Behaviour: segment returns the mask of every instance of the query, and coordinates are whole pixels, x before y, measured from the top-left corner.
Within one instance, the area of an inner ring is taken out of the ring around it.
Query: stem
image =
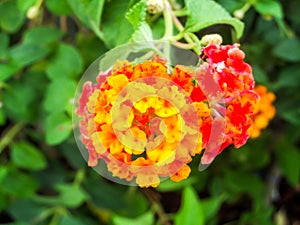
[[[174,15],[178,17],[185,16],[189,15],[188,14],[187,9],[184,8],[176,11],[173,11]]]
[[[12,142],[13,138],[18,134],[23,127],[23,123],[18,123],[16,124],[7,131],[7,132],[1,140],[0,143],[0,155],[2,152],[7,146],[8,145]]]
[[[152,204],[152,207],[153,209],[156,213],[162,225],[171,225],[171,224],[168,217],[164,211],[164,210],[158,199],[157,193],[156,193],[150,189],[144,189],[143,191],[146,196]]]
[[[183,43],[176,41],[172,41],[172,45],[173,44],[178,47],[182,49],[191,49],[195,48],[195,44],[189,44]]]
[[[173,35],[173,24],[171,14],[172,10],[170,5],[168,1],[166,0],[164,0],[165,9],[163,12],[163,14],[165,22],[165,33],[162,39],[163,40],[170,40]],[[165,43],[164,46],[164,50],[163,50],[167,61],[170,62],[170,45],[169,43]]]
[[[82,182],[85,176],[85,172],[84,169],[79,169],[81,170],[78,170],[75,176],[74,183],[73,181],[74,185],[80,186],[80,185]]]
[[[189,35],[184,32],[184,27],[178,19],[173,12],[172,10],[170,13],[174,24],[178,30],[180,32],[178,36],[182,35],[187,42],[189,44],[193,44],[195,47],[193,49],[194,52],[199,55],[200,53],[199,48],[198,50],[197,46],[193,40]]]

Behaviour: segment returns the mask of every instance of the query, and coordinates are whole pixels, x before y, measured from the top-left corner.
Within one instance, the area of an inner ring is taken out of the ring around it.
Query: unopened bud
[[[243,19],[245,14],[245,12],[241,9],[239,9],[235,11],[234,12],[233,14],[235,18],[239,19]]]
[[[39,13],[39,7],[37,6],[33,6],[29,8],[26,15],[28,19],[33,19],[37,17]]]
[[[147,9],[149,13],[154,14],[161,13],[164,9],[165,8],[163,0],[148,0],[147,3]]]
[[[223,41],[222,36],[218,34],[211,34],[203,36],[201,40],[201,44],[204,46],[206,46],[211,43],[218,45],[220,45]]]

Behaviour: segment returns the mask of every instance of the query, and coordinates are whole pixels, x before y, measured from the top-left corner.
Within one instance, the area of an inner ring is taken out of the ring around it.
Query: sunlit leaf
[[[148,212],[136,218],[128,218],[117,215],[114,215],[112,220],[114,225],[142,225],[140,224],[147,225],[153,225],[154,221],[154,215],[152,212]]]
[[[72,130],[72,126],[71,119],[62,112],[57,112],[59,113],[53,113],[49,115],[46,119],[46,124],[45,128],[46,134],[46,142],[50,145],[55,145],[60,143],[66,139],[70,134]]]
[[[175,216],[175,225],[183,225],[181,224],[190,225],[196,225],[194,224],[200,225],[204,225],[205,216],[203,210],[201,202],[200,202],[196,193],[189,185],[188,187],[187,187],[183,190],[183,194],[181,206],[179,211]]]
[[[72,208],[76,207],[80,205],[87,199],[87,195],[83,189],[76,185],[66,184],[59,184],[58,186],[57,184],[57,189],[60,193],[60,197],[61,203],[67,206]]]
[[[12,156],[12,162],[18,167],[27,169],[32,170],[38,170],[42,169],[46,167],[46,160],[44,156],[40,151],[30,144],[26,142],[17,142],[19,143],[14,143],[12,147],[12,153],[11,158]]]
[[[202,1],[194,0],[185,0],[186,6],[188,10],[188,14],[187,21],[185,26],[185,30],[189,32],[196,32],[202,29],[213,25],[220,24],[226,24],[231,26],[235,29],[237,38],[240,38],[242,35],[244,24],[236,18],[231,17],[229,13],[220,5],[214,1],[210,0],[200,0]]]

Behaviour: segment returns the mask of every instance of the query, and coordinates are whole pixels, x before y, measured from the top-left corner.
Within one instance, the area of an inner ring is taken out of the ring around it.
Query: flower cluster
[[[269,123],[270,120],[275,116],[276,110],[274,106],[272,104],[276,98],[274,93],[272,92],[268,92],[266,87],[262,85],[256,85],[255,90],[260,97],[260,98],[254,110],[253,123],[249,130],[250,136],[252,138],[256,138],[261,134],[261,130],[267,127]]]
[[[114,176],[130,182],[134,182],[141,187],[158,186],[161,178],[169,177],[174,181],[179,181],[188,177],[191,170],[188,164],[195,154],[200,154],[205,149],[202,159],[202,164],[209,164],[223,150],[230,145],[237,147],[243,146],[249,137],[249,129],[252,125],[253,113],[256,109],[258,96],[254,90],[255,85],[250,66],[244,62],[244,54],[237,45],[222,46],[211,44],[203,49],[201,56],[201,65],[196,67],[177,65],[171,68],[164,60],[156,56],[150,60],[139,63],[125,61],[118,61],[106,74],[100,73],[94,86],[91,82],[85,82],[79,102],[79,106],[76,112],[82,119],[80,123],[81,138],[89,153],[89,166],[96,166],[99,159],[105,160],[108,170]]]

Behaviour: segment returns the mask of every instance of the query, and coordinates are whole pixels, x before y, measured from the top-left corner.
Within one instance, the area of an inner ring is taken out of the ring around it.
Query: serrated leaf
[[[214,1],[210,0],[200,0],[202,1],[194,0],[185,0],[186,5],[188,13],[187,21],[185,25],[185,30],[188,32],[197,32],[203,29],[213,25],[222,24],[226,24],[231,26],[235,29],[237,38],[240,38],[242,35],[244,27],[243,23],[237,19],[230,16],[230,15],[224,8]]]
[[[105,6],[105,12],[103,15],[102,24],[103,40],[107,46],[108,48],[112,48],[118,45],[119,45],[123,44],[129,40],[133,32],[133,28],[132,25],[127,21],[125,16],[128,8],[128,1],[120,0],[116,0],[112,1],[106,1]]]
[[[18,167],[31,170],[40,170],[45,168],[46,166],[46,160],[44,156],[40,151],[30,144],[26,142],[17,142],[19,143],[15,143],[12,145],[12,149],[11,158],[13,163]]]
[[[130,54],[140,53],[144,52],[146,53],[152,50],[153,51],[158,51],[155,47],[154,43],[152,42],[137,42],[135,43],[131,43],[124,45],[122,45],[112,49],[106,53],[105,54],[101,59],[99,63],[99,70],[103,72],[107,70],[113,66],[117,60],[123,60],[128,58]]]
[[[46,132],[46,142],[50,145],[55,145],[60,143],[66,139],[70,134],[72,130],[72,123],[71,118],[68,117],[62,112],[58,113],[53,113],[49,115],[46,119],[46,128],[45,126]]]
[[[50,79],[55,80],[63,78],[70,78],[75,77],[79,75],[83,68],[83,61],[77,49],[70,45],[64,44],[60,44],[55,55],[53,59],[50,63],[46,70],[47,75]]]
[[[25,14],[20,12],[18,9],[16,2],[17,1],[11,0],[7,0],[9,1],[1,1],[0,6],[0,28],[1,28],[9,33],[14,33],[21,27],[23,23],[25,18]]]
[[[152,41],[153,39],[152,32],[150,27],[146,22],[142,22],[137,30],[133,33],[132,37],[132,41],[135,42]]]
[[[183,225],[181,224],[188,225],[196,225],[194,224],[200,225],[204,225],[205,220],[202,206],[200,202],[196,193],[192,187],[188,186],[183,190],[183,194],[181,206],[178,212],[175,216],[175,225]]]
[[[66,184],[60,184],[56,186],[56,188],[59,192],[60,193],[59,198],[62,204],[66,205],[68,207],[73,208],[77,207],[83,203],[87,198],[87,195],[82,188],[76,185]]]
[[[67,0],[60,0],[58,5],[57,0],[46,0],[45,2],[48,9],[53,13],[59,15],[70,15],[72,13],[72,9],[71,9]]]
[[[73,11],[82,23],[84,24],[92,30],[93,30],[98,37],[102,39],[103,37],[102,33],[100,30],[100,22],[101,20],[104,3],[106,1],[102,0],[68,0],[68,2]]]
[[[294,39],[287,39],[281,42],[274,48],[273,53],[273,54],[282,59],[293,62],[297,62],[300,61],[300,42],[298,39],[292,38]]]
[[[147,225],[153,225],[154,221],[154,215],[152,212],[148,212],[136,218],[128,218],[117,215],[117,214],[113,216],[112,220],[114,225],[142,225],[140,224]]]
[[[268,16],[271,16],[278,19],[283,19],[283,10],[281,5],[280,2],[279,2],[275,0],[256,0],[258,1],[254,1],[254,7],[260,14]]]
[[[130,8],[126,14],[126,18],[133,26],[136,29],[145,21],[147,13],[146,10],[146,2],[145,0],[141,0]]]

